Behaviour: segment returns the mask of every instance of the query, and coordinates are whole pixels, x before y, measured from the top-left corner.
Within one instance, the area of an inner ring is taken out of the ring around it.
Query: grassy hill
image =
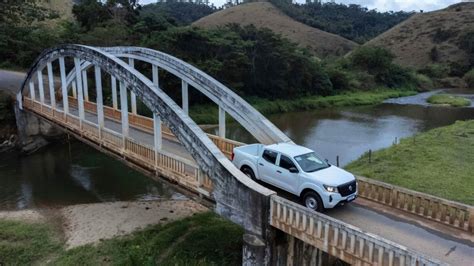
[[[320,57],[325,57],[333,55],[342,55],[350,51],[354,48],[358,46],[355,42],[346,39],[337,35],[325,32],[296,21],[285,14],[272,4],[267,2],[255,2],[236,6],[214,13],[199,20],[192,24],[196,26],[206,28],[221,26],[231,23],[236,23],[242,25],[246,25],[253,24],[257,27],[262,28],[268,28],[275,32],[280,34],[303,47],[307,47]]]
[[[366,45],[378,45],[389,49],[397,56],[396,61],[404,65],[420,68],[433,63],[449,64],[453,62],[463,65],[468,65],[469,61],[467,53],[459,47],[462,35],[471,30],[474,30],[474,3],[461,3],[449,7],[445,9],[427,13],[420,13],[413,16],[370,41]]]

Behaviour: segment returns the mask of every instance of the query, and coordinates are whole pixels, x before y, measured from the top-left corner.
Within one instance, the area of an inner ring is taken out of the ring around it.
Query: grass
[[[427,102],[433,104],[440,104],[449,105],[453,107],[459,107],[470,106],[472,102],[468,99],[463,97],[455,96],[447,94],[437,94],[430,96],[427,100]]]
[[[48,226],[43,224],[27,224],[19,222],[0,221],[0,265],[22,264],[30,264],[38,261],[42,264],[61,265],[100,265],[104,264],[123,265],[234,265],[241,264],[242,236],[244,231],[239,227],[219,217],[215,214],[210,212],[195,215],[169,224],[151,226],[143,230],[125,236],[103,241],[96,245],[86,245],[66,251],[57,237],[57,233]]]
[[[311,96],[288,100],[270,100],[258,98],[254,98],[248,99],[249,103],[264,115],[294,111],[301,111],[331,107],[369,105],[378,104],[389,98],[394,98],[415,95],[417,92],[413,90],[387,89],[377,89],[379,90],[366,91],[348,92],[332,96]],[[216,124],[218,117],[218,110],[216,105],[196,105],[191,107],[190,112],[192,118],[199,124]]]
[[[474,120],[468,121],[459,121],[452,125],[431,130],[413,137],[402,140],[400,144],[372,153],[372,163],[369,163],[368,154],[349,164],[346,169],[358,175],[369,177],[400,186],[467,204],[474,205],[474,153]]]
[[[35,262],[47,259],[52,254],[54,254],[62,250],[62,246],[59,233],[58,233],[48,225],[35,223],[23,223],[11,221],[0,221],[0,265],[29,265]]]

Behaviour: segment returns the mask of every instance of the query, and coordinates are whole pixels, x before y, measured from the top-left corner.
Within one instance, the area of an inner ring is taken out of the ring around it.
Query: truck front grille
[[[344,197],[352,194],[356,192],[357,190],[357,185],[355,180],[350,182],[342,185],[338,186],[338,192]]]

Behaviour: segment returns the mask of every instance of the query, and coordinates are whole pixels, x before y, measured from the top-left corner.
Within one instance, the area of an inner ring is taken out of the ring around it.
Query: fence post
[[[474,208],[472,207],[470,208],[469,209],[469,213],[468,228],[468,232],[474,233]]]
[[[392,187],[392,191],[390,197],[391,197],[390,201],[390,205],[395,208],[397,208],[398,198],[398,192],[396,188]]]

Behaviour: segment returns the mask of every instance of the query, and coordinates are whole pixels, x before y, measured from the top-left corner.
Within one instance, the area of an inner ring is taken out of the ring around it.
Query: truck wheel
[[[250,178],[255,181],[256,180],[255,175],[253,171],[253,170],[248,167],[243,167],[241,170],[244,174]]]
[[[312,191],[309,191],[305,193],[303,197],[303,202],[306,207],[315,211],[319,212],[323,211],[324,207],[322,201],[320,197],[316,192]]]

